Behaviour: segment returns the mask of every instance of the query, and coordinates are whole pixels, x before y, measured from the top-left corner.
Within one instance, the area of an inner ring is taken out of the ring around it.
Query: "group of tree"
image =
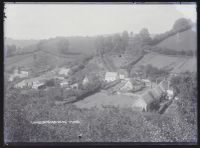
[[[106,36],[98,36],[96,39],[95,46],[96,44],[97,54],[102,55],[104,55],[106,53],[116,53],[121,54],[119,53],[124,53],[127,48],[128,48],[129,42],[129,35],[127,31],[125,31],[121,34],[116,34],[108,36],[104,37]]]
[[[178,111],[182,118],[194,126],[196,125],[197,119],[197,77],[196,73],[186,72],[172,78],[171,81],[171,85],[173,88],[176,95],[179,99],[177,100],[177,104],[179,108],[179,110]]]
[[[168,70],[163,68],[159,68],[155,67],[150,64],[146,64],[148,65],[141,65],[137,71],[137,72],[141,74],[138,74],[144,78],[148,78],[152,80],[152,81],[156,81],[157,77],[158,78],[164,77],[169,74]],[[136,76],[135,72],[135,68],[134,70],[133,68],[130,74],[131,77],[135,77]]]
[[[176,20],[171,30],[164,32],[166,33],[159,34],[154,37],[150,43],[150,45],[155,45],[159,43],[167,38],[176,34],[180,32],[186,31],[187,30],[191,28],[192,26],[191,20],[189,19],[181,18],[177,20]]]

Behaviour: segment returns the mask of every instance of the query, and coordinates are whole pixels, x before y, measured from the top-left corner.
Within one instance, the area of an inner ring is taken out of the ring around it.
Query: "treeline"
[[[169,55],[181,55],[185,56],[183,55],[188,56],[193,56],[194,54],[192,50],[183,50],[179,51],[172,49],[159,47],[154,46],[156,47],[152,47],[152,51],[162,54]]]
[[[149,44],[151,45],[155,45],[159,43],[167,38],[176,34],[180,32],[186,31],[187,30],[191,28],[192,27],[191,24],[191,20],[183,18],[179,19],[176,21],[175,22],[172,29],[171,30],[161,34],[155,36]]]
[[[106,53],[119,54],[119,55],[127,52],[128,54],[132,52],[134,52],[131,54],[135,54],[135,51],[140,51],[140,54],[144,52],[145,51],[151,50],[152,46],[154,46],[171,36],[172,36],[180,32],[182,32],[191,28],[191,21],[187,19],[183,18],[179,19],[174,23],[172,30],[171,28],[171,30],[161,34],[159,34],[152,38],[150,36],[148,29],[144,28],[137,34],[133,35],[133,32],[129,33],[126,31],[125,30],[122,34],[118,34],[107,36],[101,36],[97,37],[96,42],[97,54],[102,55]],[[171,54],[176,53],[175,51],[170,50],[169,53]],[[190,55],[191,53],[190,51],[188,52],[183,51],[186,52],[183,54],[187,54]],[[166,53],[162,51],[160,51],[163,53]]]

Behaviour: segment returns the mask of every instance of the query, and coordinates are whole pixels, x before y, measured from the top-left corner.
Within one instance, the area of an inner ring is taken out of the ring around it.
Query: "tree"
[[[113,37],[113,44],[114,48],[113,46],[113,51],[116,53],[121,53],[125,50],[123,50],[123,45],[122,38],[119,34],[115,34]]]
[[[189,19],[183,18],[181,18],[177,20],[176,21],[173,26],[173,30],[177,31],[178,32],[191,28],[191,20]]]
[[[151,38],[149,34],[148,29],[144,28],[139,32],[139,36],[143,45],[146,44],[148,44],[151,40]]]
[[[178,109],[179,113],[182,117],[182,118],[187,120],[187,122],[191,123],[194,125],[196,124],[197,112],[197,79],[196,75],[193,74],[189,72],[186,72],[172,79],[171,80],[171,84],[172,86],[176,91],[177,96],[178,94],[179,100],[177,100]]]
[[[128,47],[129,43],[129,35],[127,31],[124,31],[122,34],[122,48],[124,49],[121,49],[125,51]]]

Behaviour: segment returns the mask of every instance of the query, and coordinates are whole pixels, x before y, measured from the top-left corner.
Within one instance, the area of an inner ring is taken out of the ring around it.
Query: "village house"
[[[38,89],[39,86],[44,85],[44,82],[38,81],[33,81],[32,85],[33,83],[32,88],[37,89]]]
[[[89,83],[89,80],[87,76],[83,79],[83,80],[82,84],[85,85]]]
[[[128,77],[128,72],[127,71],[123,69],[119,69],[118,71],[119,77],[119,79],[123,80]]]
[[[169,100],[173,98],[174,95],[173,90],[169,89],[167,91],[167,96]]]
[[[74,89],[78,89],[78,83],[75,83],[73,84],[69,86]]]
[[[63,68],[65,67],[61,68],[60,69],[58,73],[59,75],[63,75],[68,76],[70,71],[70,69],[68,68]]]
[[[28,77],[28,73],[29,75],[28,71],[19,71],[19,69],[15,69],[13,75],[12,73],[9,77],[9,81],[13,81],[14,79],[18,77],[19,78],[23,78]]]
[[[164,90],[167,95],[167,97],[169,100],[173,98],[174,97],[174,93],[173,89],[170,85],[170,81],[166,80],[163,81],[159,84],[160,86],[163,90],[163,92]]]
[[[18,83],[13,87],[17,88],[25,88],[23,87],[27,86],[27,84],[25,80],[22,81]]]
[[[142,79],[142,80],[145,84],[147,87],[151,87],[151,81],[148,79]]]
[[[125,83],[120,89],[122,92],[127,91],[129,91],[133,89],[133,85],[131,81],[125,81]]]
[[[106,72],[105,77],[105,81],[110,82],[114,81],[118,79],[118,73],[116,72]]]
[[[64,87],[69,86],[69,82],[65,80],[66,81],[62,81],[60,84],[61,87]]]
[[[155,101],[161,100],[159,99],[162,97],[163,93],[164,93],[160,87],[161,86],[158,86],[146,92],[138,99],[136,101],[132,106],[133,109],[139,109],[141,111],[148,111],[149,108],[151,104]]]

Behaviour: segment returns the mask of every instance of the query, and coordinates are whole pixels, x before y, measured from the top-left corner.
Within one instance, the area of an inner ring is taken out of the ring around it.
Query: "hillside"
[[[25,52],[30,52],[34,51],[38,49],[39,42],[42,42],[41,46],[40,44],[41,49],[47,50],[51,52],[58,52],[58,48],[60,45],[60,41],[67,40],[69,41],[69,45],[68,50],[70,53],[76,53],[87,54],[91,54],[95,52],[95,38],[93,37],[54,37],[56,38],[51,38],[43,40],[17,40],[9,38],[6,38],[5,41],[5,45],[14,45],[19,48],[18,49],[17,53],[21,53],[22,52],[27,53]]]
[[[172,49],[176,51],[182,51],[180,50],[189,51],[187,50],[196,51],[197,49],[197,37],[196,32],[195,32],[190,29],[188,30],[187,30],[172,36],[168,38],[156,45],[156,47],[166,48],[168,49]]]
[[[36,57],[39,58],[39,57],[43,58],[44,56],[44,60],[48,60],[48,64],[58,66],[64,65],[70,62],[76,61],[82,57],[82,55],[69,55],[65,56],[57,54],[58,53],[50,52],[46,52],[43,50],[39,51],[38,51],[33,54],[17,55],[12,57],[6,58],[5,58],[4,62],[5,66],[5,70],[8,70],[13,67],[18,66],[22,66],[31,68],[33,66],[34,60],[34,55],[38,56]],[[39,59],[36,59],[36,60],[37,61]]]
[[[89,54],[94,53],[96,49],[95,48],[95,38],[91,37],[71,37],[67,38],[69,41],[69,51],[72,52],[78,53]]]
[[[165,55],[154,53],[148,53],[150,54],[146,54],[139,62],[134,65],[134,68],[137,68],[141,66],[142,65],[146,65],[150,64],[154,67],[161,68],[171,69],[173,71],[171,72],[179,73],[187,71],[194,72],[198,71],[197,70],[197,59],[195,58],[190,57],[176,56],[171,56]]]

